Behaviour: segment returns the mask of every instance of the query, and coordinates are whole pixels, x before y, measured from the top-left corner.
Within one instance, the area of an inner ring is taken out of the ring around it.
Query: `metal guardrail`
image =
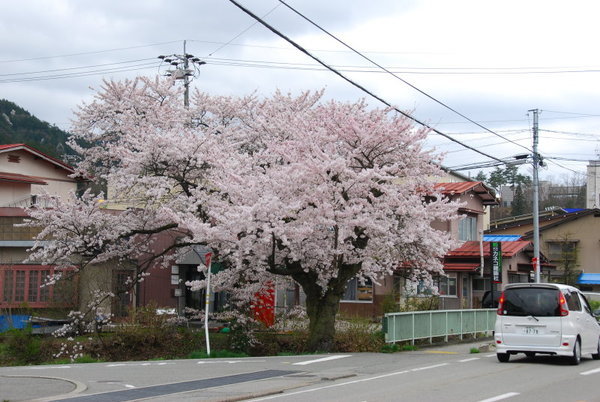
[[[433,338],[442,337],[448,342],[448,336],[460,336],[461,340],[464,335],[490,332],[494,330],[496,315],[496,309],[466,309],[462,310],[440,310],[394,313],[388,313],[384,315],[383,327],[386,342],[391,343],[410,340],[413,344],[416,339],[428,339],[432,344]]]

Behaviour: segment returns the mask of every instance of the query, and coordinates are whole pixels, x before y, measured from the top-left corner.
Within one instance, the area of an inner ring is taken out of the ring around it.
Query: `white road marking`
[[[27,369],[34,370],[56,369],[69,369],[73,367],[66,365],[59,365],[57,366],[43,366],[27,367]]]
[[[177,363],[169,362],[163,362],[151,363],[147,362],[145,363],[120,363],[108,364],[104,367],[121,367],[142,366],[155,366],[170,365],[174,365]]]
[[[203,364],[220,364],[224,363],[228,364],[243,363],[261,363],[266,361],[264,360],[225,360],[227,361],[220,360],[214,361],[216,360],[201,360],[203,361],[199,361],[196,363],[200,365]]]
[[[426,366],[424,367],[411,369],[410,371],[420,371],[435,368],[445,366],[449,364],[447,363],[443,363],[439,364],[430,366]]]
[[[136,388],[134,385],[126,384],[123,385],[127,388],[133,389],[131,388]]]
[[[503,394],[494,397],[479,401],[480,402],[493,402],[509,398],[519,395],[519,393],[517,392],[511,392]]]
[[[443,363],[441,364],[412,369],[389,373],[372,377],[339,383],[306,390],[299,391],[287,393],[278,394],[261,398],[253,399],[250,401],[261,401],[285,397],[292,395],[296,395],[305,393],[310,392],[318,391],[330,388],[345,386],[346,385],[359,383],[374,380],[388,377],[397,375],[406,374],[410,372],[425,370],[448,365],[448,363]]]
[[[481,358],[466,358],[468,359],[459,360],[458,362],[462,363],[467,362],[478,360]]]
[[[596,368],[598,369],[594,369],[579,373],[582,375],[587,375],[594,374],[600,372],[600,368]]]
[[[330,356],[318,359],[305,361],[296,363],[293,363],[293,365],[307,365],[309,364],[321,362],[333,360],[342,358],[351,357],[351,355],[337,355],[333,356]]]
[[[497,355],[495,354],[487,354],[489,355],[485,355],[485,357],[494,357]]]

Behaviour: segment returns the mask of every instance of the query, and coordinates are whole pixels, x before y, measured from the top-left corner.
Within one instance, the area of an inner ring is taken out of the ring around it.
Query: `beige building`
[[[600,209],[584,209],[568,212],[563,210],[548,212],[540,215],[540,251],[558,268],[558,272],[551,273],[559,281],[564,274],[565,263],[571,269],[588,274],[591,273],[600,274]],[[530,215],[513,221],[504,220],[501,224],[493,225],[487,233],[500,234],[519,234],[526,240],[533,240],[533,222]]]
[[[56,309],[77,307],[86,304],[94,284],[101,288],[111,283],[112,278],[98,274],[99,270],[91,270],[87,275],[72,275],[72,279],[55,286],[41,287],[47,277],[55,272],[55,266],[32,262],[24,264],[27,254],[27,249],[34,245],[33,238],[39,233],[38,229],[14,226],[28,217],[25,208],[32,206],[44,208],[38,195],[44,193],[65,197],[77,191],[82,181],[71,177],[74,172],[72,167],[25,144],[0,145],[0,310],[10,311],[24,307],[38,309],[56,308]]]
[[[70,193],[77,191],[79,181],[69,176],[74,173],[73,167],[55,158],[49,156],[25,144],[10,144],[8,145],[0,145],[0,207],[26,207],[36,203],[36,195],[44,192],[66,198]]]

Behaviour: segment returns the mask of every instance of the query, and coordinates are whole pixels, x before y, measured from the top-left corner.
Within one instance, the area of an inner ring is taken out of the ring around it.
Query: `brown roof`
[[[480,255],[479,241],[466,241],[463,245],[456,249],[452,250],[445,255],[448,258],[477,257],[481,256]],[[524,249],[528,246],[532,244],[530,241],[509,241],[505,242],[500,242],[501,244],[502,255],[506,257],[511,257]],[[483,252],[485,258],[490,256],[490,242],[484,241],[483,244]]]
[[[66,163],[60,160],[50,156],[38,150],[23,143],[19,144],[8,144],[0,145],[0,153],[11,151],[23,150],[35,155],[36,156],[47,161],[64,169],[71,173],[75,172],[74,171],[73,167]]]
[[[446,196],[461,195],[468,192],[472,192],[479,196],[482,200],[484,205],[497,205],[498,202],[492,189],[486,186],[483,182],[478,181],[476,182],[462,182],[440,183],[435,183],[434,188]]]
[[[458,272],[456,271],[465,272],[474,272],[480,267],[480,263],[453,263],[445,262],[444,265],[444,271],[449,272]]]
[[[0,182],[12,182],[30,184],[46,185],[48,183],[41,179],[31,176],[14,173],[0,172]]]

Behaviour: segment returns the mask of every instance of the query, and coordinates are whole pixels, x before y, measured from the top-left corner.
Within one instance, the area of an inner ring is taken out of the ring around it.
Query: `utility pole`
[[[186,52],[186,42],[184,39],[183,46],[183,55],[175,54],[165,56],[165,55],[158,56],[159,59],[171,66],[175,67],[175,69],[165,71],[163,75],[173,77],[177,80],[183,80],[184,86],[184,106],[189,108],[189,86],[191,79],[199,73],[199,66],[206,64],[206,63],[193,55]]]
[[[528,111],[533,113],[533,153],[532,157],[533,171],[533,204],[532,209],[534,256],[532,261],[534,269],[536,283],[540,283],[540,261],[539,238],[539,180],[538,171],[540,164],[540,156],[537,151],[538,143],[538,119],[539,109],[532,109]]]

